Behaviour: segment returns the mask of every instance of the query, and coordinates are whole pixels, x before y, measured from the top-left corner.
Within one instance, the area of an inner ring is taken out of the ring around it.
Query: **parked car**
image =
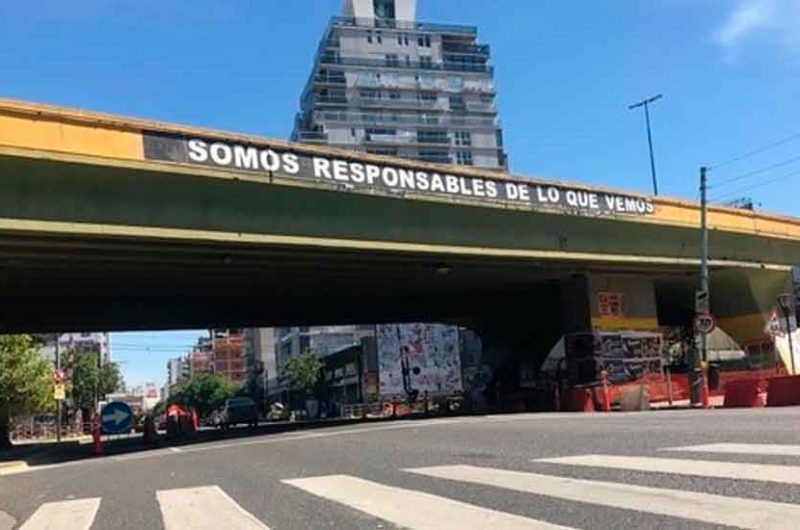
[[[250,397],[237,397],[226,400],[225,404],[219,412],[217,422],[220,427],[224,429],[237,424],[247,424],[254,427],[258,424],[258,414],[255,402]]]

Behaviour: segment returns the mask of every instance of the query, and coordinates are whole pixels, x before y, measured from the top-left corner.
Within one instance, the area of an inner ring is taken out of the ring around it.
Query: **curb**
[[[0,476],[9,475],[26,471],[29,467],[26,461],[18,461],[0,462]]]

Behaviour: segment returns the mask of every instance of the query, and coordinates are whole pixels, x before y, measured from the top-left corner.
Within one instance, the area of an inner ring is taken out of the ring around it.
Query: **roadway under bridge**
[[[624,329],[651,330],[664,325],[687,325],[692,317],[699,262],[699,210],[696,203],[470,168],[436,165],[216,131],[0,99],[0,327],[4,332],[139,329],[436,321],[464,324],[479,332],[487,346],[516,351],[546,351],[563,332]],[[720,325],[741,343],[763,338],[763,326],[778,293],[789,290],[789,269],[800,262],[800,219],[714,206],[709,212],[713,309]],[[610,312],[599,303],[610,295],[623,303]]]

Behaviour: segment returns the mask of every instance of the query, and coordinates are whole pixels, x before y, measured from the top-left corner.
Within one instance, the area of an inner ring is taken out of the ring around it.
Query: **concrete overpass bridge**
[[[283,325],[432,320],[468,324],[502,349],[545,351],[563,332],[596,329],[647,329],[690,322],[698,270],[699,210],[694,203],[476,169],[429,164],[230,133],[0,99],[0,330],[11,331],[146,329],[212,326]],[[776,294],[787,289],[790,265],[800,264],[800,219],[714,206],[709,213],[713,308],[723,327],[742,342],[758,339]],[[608,293],[617,305],[607,308]]]

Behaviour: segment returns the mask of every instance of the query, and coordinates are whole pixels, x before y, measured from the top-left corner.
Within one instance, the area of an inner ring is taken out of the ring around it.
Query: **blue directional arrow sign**
[[[130,407],[125,402],[111,402],[104,406],[101,412],[102,431],[107,434],[119,434],[129,432],[131,428],[133,420],[133,413]]]

